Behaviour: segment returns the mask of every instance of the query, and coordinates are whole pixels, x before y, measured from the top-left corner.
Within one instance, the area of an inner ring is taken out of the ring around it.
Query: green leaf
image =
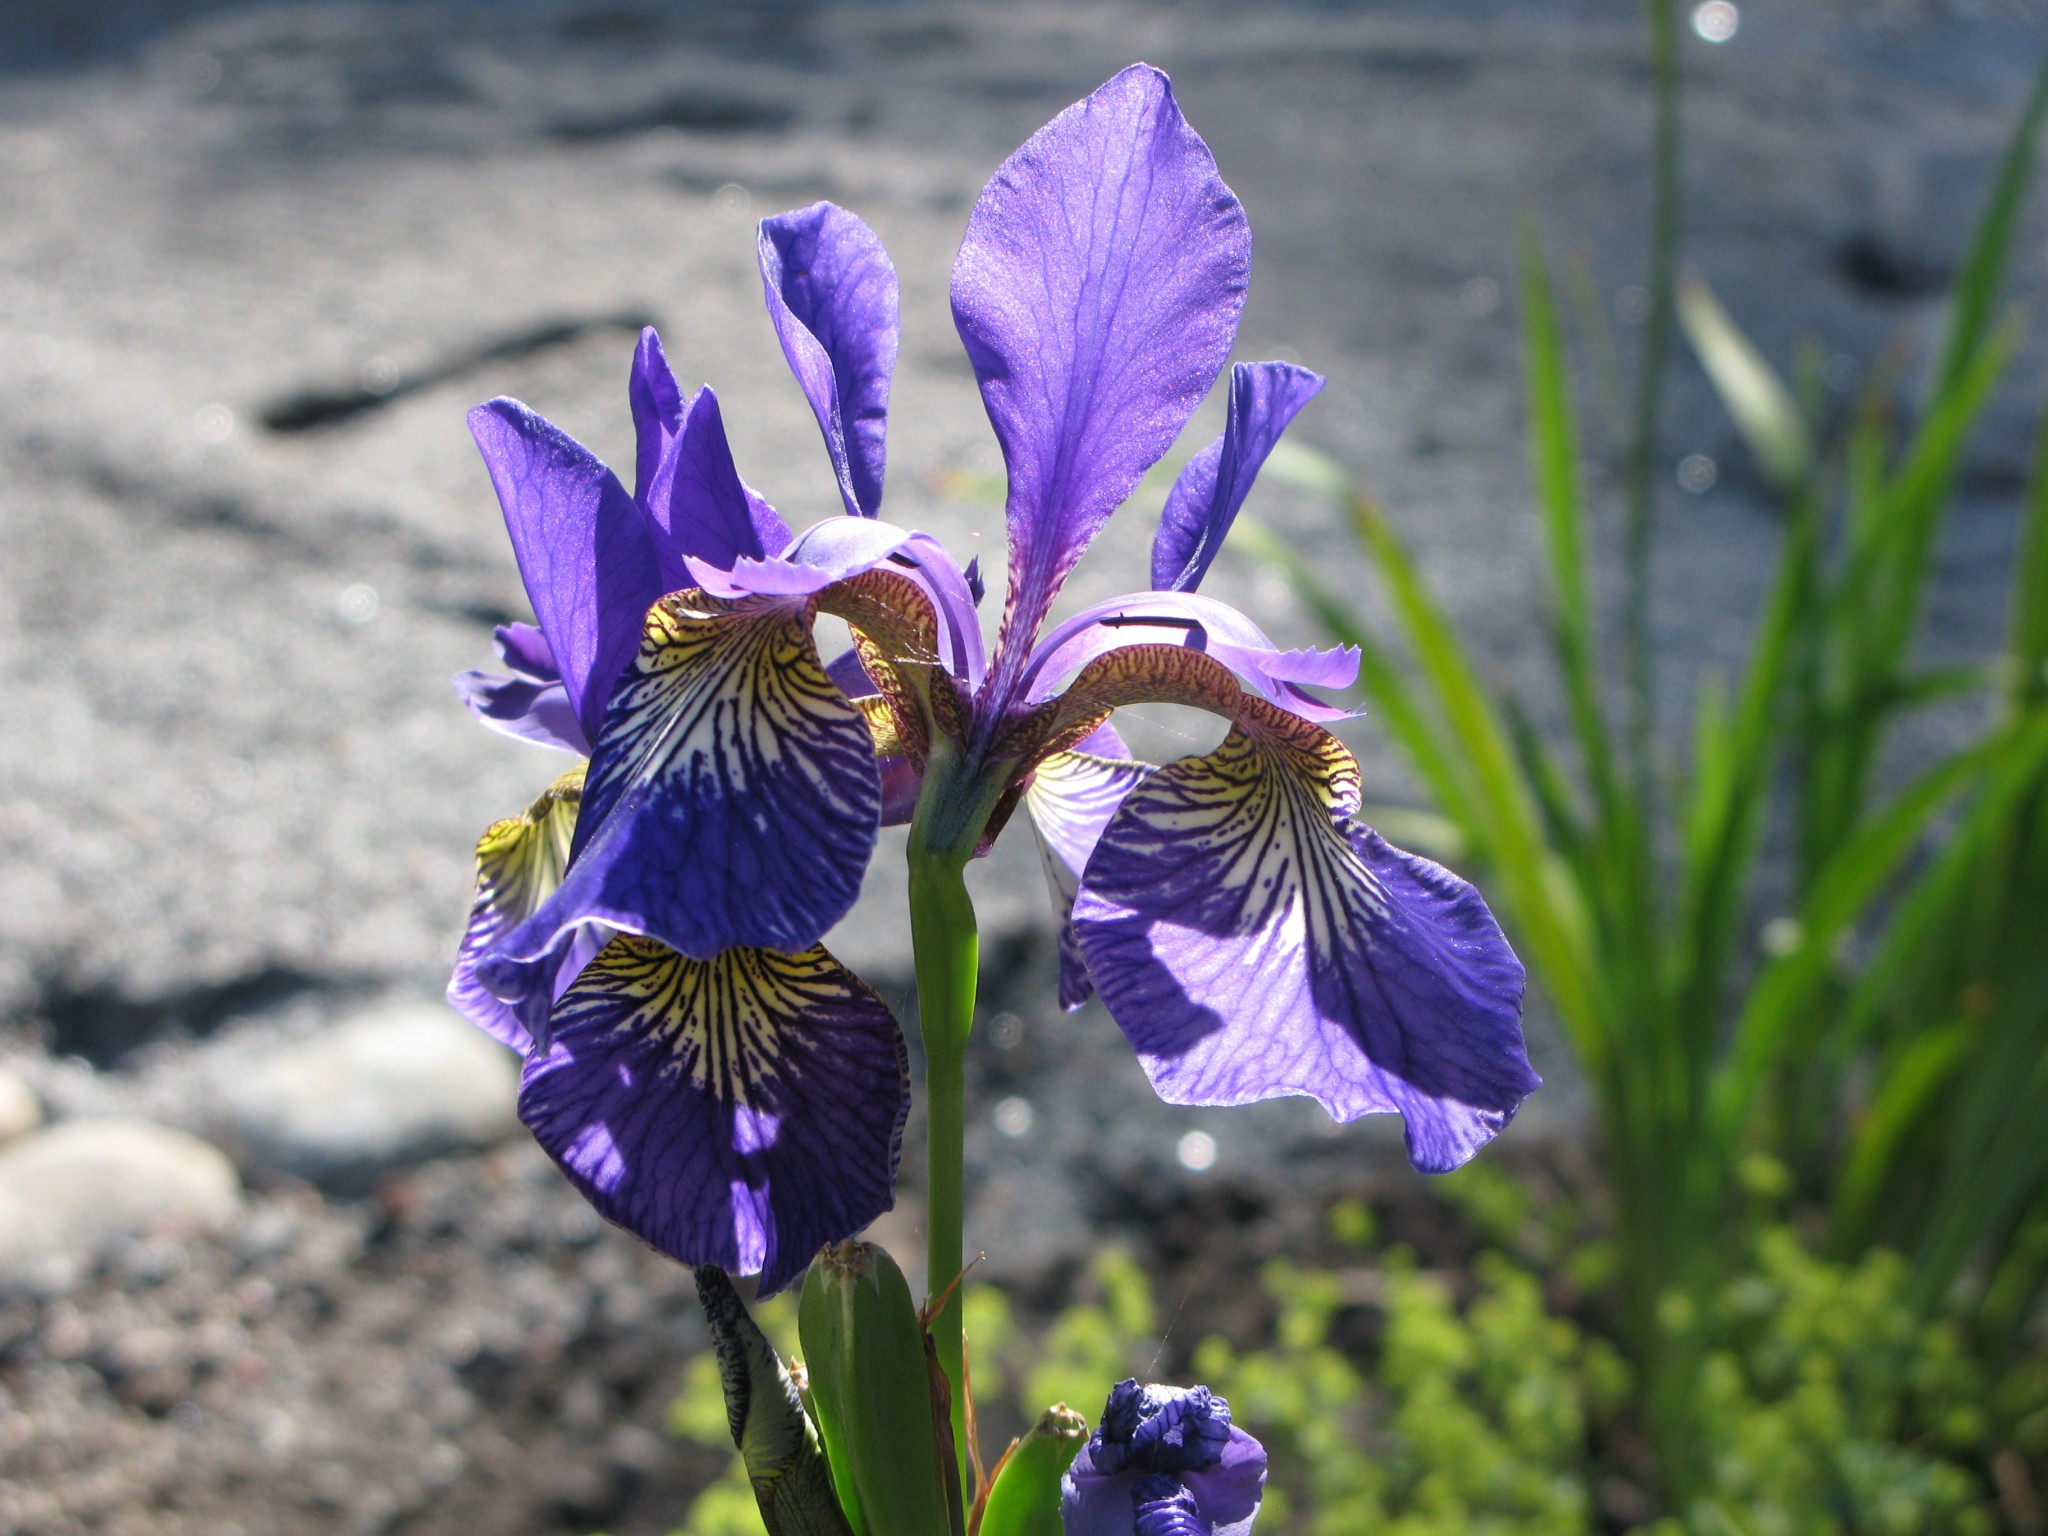
[[[1063,1403],[1047,1409],[1029,1431],[1011,1447],[997,1467],[974,1530],[974,1536],[1062,1536],[1061,1480],[1088,1436],[1087,1419]]]
[[[1624,814],[1606,723],[1602,712],[1585,549],[1585,521],[1579,484],[1579,440],[1560,328],[1539,238],[1533,226],[1524,222],[1518,241],[1523,310],[1532,480],[1549,560],[1553,645],[1581,755],[1607,833],[1612,836]]]
[[[1866,913],[1916,846],[1933,817],[1959,792],[1987,769],[2023,776],[2037,771],[2048,756],[2048,714],[1978,743],[1929,770],[1883,810],[1863,823],[1821,870],[1799,912],[1800,942],[1768,965],[1755,981],[1737,1021],[1727,1060],[1713,1089],[1716,1120],[1726,1145],[1732,1145],[1741,1127],[1760,1103],[1763,1083],[1777,1063],[1805,1054],[1822,1012],[1819,998],[1832,973],[1837,947]]]
[[[813,1400],[843,1502],[858,1509],[858,1520],[869,1536],[938,1536],[951,1526],[922,1331],[905,1277],[886,1251],[873,1244],[849,1241],[828,1246],[810,1266],[799,1303],[799,1324]]]
[[[2048,697],[2048,407],[2044,409],[2036,435],[2034,462],[2013,580],[2005,694],[2008,710],[2016,711]]]
[[[1980,219],[1951,297],[1952,310],[1946,346],[1936,378],[1936,396],[1944,395],[1956,388],[1983,343],[2003,283],[2018,216],[2032,177],[2035,148],[2044,115],[2048,115],[2048,61],[2044,61],[2002,160],[1993,193]]]
[[[1857,1244],[1870,1240],[1881,1211],[1882,1193],[1908,1137],[1948,1087],[1977,1033],[1959,1021],[1929,1029],[1909,1041],[1896,1060],[1885,1068],[1878,1093],[1853,1130],[1841,1176],[1830,1201],[1829,1222],[1838,1244],[1852,1239]]]
[[[1804,421],[1792,394],[1776,372],[1733,322],[1703,279],[1693,276],[1681,280],[1676,293],[1679,319],[1710,380],[1767,479],[1782,493],[1791,494],[1806,484],[1813,471],[1814,454]]]

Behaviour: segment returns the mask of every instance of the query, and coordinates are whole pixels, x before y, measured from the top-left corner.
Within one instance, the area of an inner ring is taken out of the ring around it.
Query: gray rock
[[[0,1285],[59,1290],[75,1282],[87,1264],[123,1242],[159,1231],[211,1230],[225,1223],[240,1206],[240,1187],[231,1161],[218,1149],[190,1135],[140,1120],[106,1118],[68,1121],[29,1136],[0,1151]]]
[[[241,1060],[216,1085],[216,1118],[226,1140],[249,1165],[282,1171],[340,1190],[361,1190],[384,1171],[449,1152],[487,1146],[516,1131],[517,1068],[512,1055],[440,1005],[408,1003],[360,1014],[308,1039],[281,1043]]]
[[[43,1122],[42,1106],[32,1088],[18,1075],[5,1069],[0,1069],[0,1144],[11,1143],[39,1128]]]

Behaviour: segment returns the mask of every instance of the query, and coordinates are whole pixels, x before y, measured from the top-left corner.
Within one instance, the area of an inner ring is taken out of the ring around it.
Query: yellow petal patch
[[[857,655],[896,716],[901,753],[922,770],[934,729],[957,739],[965,735],[964,713],[939,651],[938,624],[927,596],[914,582],[894,571],[875,569],[834,584],[820,596],[820,608],[845,620],[851,628]]]
[[[818,945],[796,956],[764,949],[735,948],[707,961],[693,960],[654,940],[620,934],[588,965],[557,1006],[556,1032],[567,1032],[587,1018],[602,1018],[611,1030],[664,1044],[675,1073],[727,1105],[771,1109],[774,1095],[760,1091],[787,1071],[790,1049],[803,1043],[786,1037],[806,1023],[853,1008],[884,1008],[876,994]]]
[[[532,915],[562,883],[580,810],[587,764],[580,764],[560,776],[523,814],[493,823],[479,841],[476,852],[477,878],[470,914],[448,993],[452,1005],[513,1049],[524,1051],[532,1044],[527,1030],[511,1008],[478,983],[474,967],[500,936]]]

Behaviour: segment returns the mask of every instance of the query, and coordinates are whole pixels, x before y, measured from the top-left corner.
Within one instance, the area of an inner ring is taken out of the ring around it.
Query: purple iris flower
[[[1220,1105],[1305,1093],[1340,1120],[1399,1111],[1416,1167],[1452,1169],[1498,1131],[1536,1084],[1519,1030],[1524,973],[1476,891],[1446,870],[1388,845],[1358,819],[1360,769],[1325,725],[1346,715],[1310,690],[1353,682],[1356,653],[1279,650],[1246,616],[1195,591],[1277,438],[1323,381],[1280,362],[1232,368],[1226,430],[1179,475],[1153,545],[1152,589],[1046,624],[1060,586],[1102,524],[1178,436],[1228,359],[1250,271],[1247,219],[1158,71],[1135,65],[1044,127],[997,171],[973,211],[953,273],[952,308],[1008,467],[1008,593],[994,649],[984,650],[976,579],[930,538],[880,521],[887,400],[897,345],[896,278],[878,239],[856,216],[824,202],[762,223],[759,256],[771,318],[821,429],[845,509],[797,536],[737,477],[710,389],[684,399],[649,332],[632,372],[640,466],[631,495],[581,448],[511,401],[473,413],[540,625],[500,633],[508,674],[458,682],[486,724],[590,754],[583,779],[485,836],[476,903],[451,996],[503,1039],[531,1038],[520,1113],[600,1210],[679,1258],[789,1282],[816,1250],[888,1208],[906,1097],[900,1033],[879,1001],[817,945],[856,898],[881,823],[911,818],[940,846],[986,848],[1021,803],[1035,826],[1061,917],[1061,1000],[1073,1008],[1097,991],[1164,1099]],[[1218,750],[1157,768],[1132,761],[1107,721],[1119,706],[1194,703],[1231,722]],[[819,613],[847,622],[855,649],[827,665],[811,638]]]
[[[1257,1440],[1232,1425],[1228,1402],[1203,1388],[1181,1389],[1126,1380],[1111,1389],[1099,1426],[1062,1478],[1062,1513],[1065,1536],[1245,1536],[1253,1526],[1267,1473],[1267,1456]]]

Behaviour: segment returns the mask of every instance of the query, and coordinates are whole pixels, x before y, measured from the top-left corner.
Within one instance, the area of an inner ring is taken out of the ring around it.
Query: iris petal
[[[1267,1472],[1267,1455],[1258,1441],[1230,1423],[1228,1404],[1199,1387],[1189,1390],[1126,1381],[1113,1388],[1099,1426],[1062,1478],[1061,1516],[1067,1536],[1247,1536],[1260,1505]]]
[[[636,434],[636,469],[635,498],[644,508],[648,503],[650,485],[668,447],[681,426],[685,401],[664,354],[657,332],[652,326],[643,328],[629,375],[629,401]]]
[[[1526,1060],[1519,1022],[1524,972],[1477,892],[1453,873],[1392,847],[1356,818],[1358,771],[1350,753],[1327,733],[1248,699],[1238,725],[1215,753],[1162,767],[1126,798],[1087,867],[1072,919],[1090,974],[1163,1099],[1182,1104],[1235,1104],[1287,1094],[1312,1095],[1340,1122],[1387,1110],[1403,1115],[1410,1161],[1424,1172],[1456,1168],[1502,1128],[1539,1081]]]
[[[1126,795],[1152,771],[1151,765],[1132,760],[1106,725],[1087,743],[1099,748],[1113,743],[1118,755],[1095,751],[1058,751],[1040,762],[1024,795],[1059,921],[1059,1002],[1068,1012],[1080,1008],[1094,992],[1072,928],[1071,913],[1085,867],[1103,831]]]
[[[1063,692],[1069,711],[1098,691],[1119,694],[1117,702],[1173,701],[1168,694],[1144,693],[1146,670],[1161,672],[1160,683],[1179,687],[1172,677],[1198,663],[1179,663],[1157,653],[1169,646],[1221,663],[1245,687],[1294,714],[1316,722],[1348,718],[1350,711],[1332,706],[1303,691],[1306,686],[1346,688],[1355,680],[1360,656],[1355,648],[1280,651],[1244,614],[1222,602],[1190,592],[1162,591],[1127,595],[1089,608],[1051,630],[1035,647],[1023,678],[1026,699],[1037,702],[1054,696],[1062,679],[1075,679]]]
[[[692,557],[724,569],[740,559],[776,555],[789,543],[789,530],[780,515],[741,481],[732,456],[715,393],[707,385],[691,398],[645,496],[649,515],[662,537],[659,544],[664,592],[695,584],[685,562]]]
[[[497,821],[485,831],[477,846],[477,881],[470,914],[447,993],[451,1005],[504,1044],[524,1053],[534,1041],[520,1010],[484,989],[476,974],[477,963],[500,935],[532,915],[559,885],[567,863],[584,785],[585,766],[580,764],[557,779],[522,815]],[[552,1001],[553,986],[541,1004]]]
[[[474,717],[487,727],[507,736],[587,757],[590,747],[569,700],[545,636],[534,626],[516,622],[496,628],[493,645],[510,675],[472,669],[452,678],[452,685]]]
[[[761,221],[757,250],[766,300],[786,357],[820,424],[848,514],[876,516],[882,498],[888,397],[899,341],[897,276],[880,241],[859,217],[829,202]]]
[[[1216,556],[1261,467],[1293,417],[1320,391],[1325,380],[1307,369],[1277,362],[1233,365],[1226,431],[1184,467],[1166,501],[1152,551],[1152,585],[1159,590],[1193,591]]]
[[[521,1118],[601,1213],[679,1261],[760,1275],[764,1296],[797,1279],[820,1246],[853,1235],[890,1207],[909,1095],[904,1038],[884,1002],[820,947],[795,954],[736,948],[705,962],[687,959],[650,940],[621,935],[587,967],[554,1008],[552,1047],[529,1058],[520,1095]]]
[[[579,444],[517,401],[501,398],[471,410],[468,420],[500,500],[526,589],[586,738],[595,738],[612,687],[637,647],[643,613],[664,591],[653,533],[640,507],[605,466]]]
[[[658,939],[685,954],[705,960],[734,945],[805,950],[851,908],[879,827],[881,799],[872,739],[861,714],[825,675],[810,634],[811,613],[806,602],[723,603],[685,590],[649,609],[644,646],[614,699],[592,759],[572,865],[556,896],[502,942],[482,967],[487,985],[513,986],[518,963],[544,952],[570,924],[591,921]]]
[[[589,750],[581,725],[569,703],[566,687],[558,680],[549,683],[475,669],[456,674],[450,681],[464,704],[481,724],[508,737],[585,756]]]
[[[953,272],[952,309],[1008,467],[1009,592],[998,653],[1018,661],[1066,575],[1100,526],[1170,445],[1213,384],[1234,340],[1250,270],[1250,236],[1243,209],[1219,176],[1209,149],[1183,119],[1164,74],[1143,65],[1129,68],[1045,126],[997,170],[971,214]]]
[[[979,626],[967,577],[934,538],[873,519],[836,516],[810,527],[774,559],[739,559],[727,570],[695,557],[686,562],[694,582],[710,595],[731,600],[748,596],[793,597],[819,595],[870,576],[888,575],[912,584],[923,596],[902,614],[902,622],[925,636],[919,661],[942,667],[971,690],[981,681],[984,665]]]

